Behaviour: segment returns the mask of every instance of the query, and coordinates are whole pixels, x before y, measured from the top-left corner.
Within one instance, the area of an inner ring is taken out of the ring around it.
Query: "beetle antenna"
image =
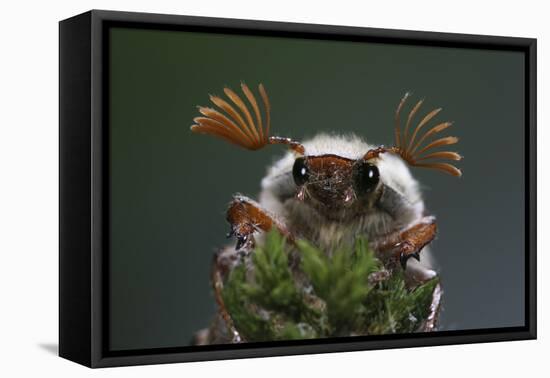
[[[249,107],[236,92],[227,87],[223,90],[229,101],[218,96],[210,95],[210,100],[219,109],[199,106],[198,110],[203,115],[194,118],[195,124],[190,127],[192,132],[212,135],[249,150],[258,150],[269,144],[287,144],[296,154],[304,154],[304,147],[300,143],[287,138],[269,136],[271,124],[271,107],[268,96],[263,84],[259,84],[258,89],[263,105],[264,119],[257,100],[253,93],[245,83],[241,83],[241,89],[248,102]]]
[[[463,157],[456,152],[448,151],[432,151],[439,147],[456,144],[459,139],[453,136],[444,137],[425,144],[424,143],[427,139],[444,130],[451,126],[452,122],[446,122],[440,123],[430,129],[418,138],[418,142],[416,139],[423,127],[429,123],[442,109],[438,108],[433,110],[423,117],[416,127],[409,139],[409,129],[413,118],[418,111],[424,100],[420,100],[409,113],[403,134],[401,130],[400,114],[407,99],[410,95],[406,93],[401,100],[397,108],[395,115],[395,126],[394,133],[395,137],[394,146],[389,148],[381,147],[368,151],[364,156],[363,159],[367,160],[378,157],[381,153],[390,152],[398,154],[411,166],[436,169],[458,177],[462,175],[462,171],[452,164],[438,161],[442,159],[445,160],[460,161]]]

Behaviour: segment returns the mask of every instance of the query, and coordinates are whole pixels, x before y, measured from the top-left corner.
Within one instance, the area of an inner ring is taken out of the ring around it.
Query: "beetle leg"
[[[396,261],[398,260],[405,271],[408,259],[412,257],[420,262],[420,253],[424,247],[428,244],[435,238],[437,227],[434,217],[424,217],[418,222],[409,227],[404,230],[391,234],[383,240],[372,244],[373,249],[377,250],[383,255],[387,256],[391,260]]]
[[[253,233],[260,231],[267,232],[274,227],[283,235],[291,241],[294,240],[283,223],[282,223],[266,210],[262,208],[260,204],[247,197],[240,195],[236,195],[230,205],[227,211],[227,219],[231,228],[228,237],[237,237],[236,251],[244,247],[251,248],[254,246],[254,240]]]
[[[235,327],[232,319],[226,307],[222,296],[223,284],[223,276],[226,275],[228,270],[233,262],[227,262],[223,252],[218,252],[214,257],[211,269],[211,282],[215,300],[218,306],[218,309],[233,343],[239,343],[243,341],[239,333]],[[232,256],[234,260],[237,257]]]

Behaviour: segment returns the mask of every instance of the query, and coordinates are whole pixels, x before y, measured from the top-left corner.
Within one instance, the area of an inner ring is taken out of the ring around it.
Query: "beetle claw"
[[[420,261],[420,256],[419,252],[416,252],[407,254],[403,252],[402,251],[399,258],[401,266],[403,270],[406,270],[407,265],[407,261],[412,257],[418,261]]]
[[[401,266],[403,270],[406,270],[407,262],[408,258],[410,257],[403,253],[401,253],[399,258]]]
[[[235,236],[236,232],[235,234],[235,228],[233,227],[231,227],[229,232],[226,234],[226,238],[230,238],[234,236]]]
[[[238,235],[237,238],[237,243],[235,249],[236,250],[240,250],[247,242],[249,238],[249,236],[247,235]]]

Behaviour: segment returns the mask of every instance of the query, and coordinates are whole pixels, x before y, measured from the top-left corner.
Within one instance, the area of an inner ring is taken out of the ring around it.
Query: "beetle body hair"
[[[296,198],[297,187],[292,177],[292,168],[296,157],[294,153],[289,152],[271,166],[261,183],[261,192],[259,198],[260,205],[282,221],[297,236],[306,239],[328,251],[337,246],[353,243],[357,235],[365,235],[372,243],[422,220],[425,215],[425,207],[418,183],[403,160],[392,154],[380,155],[376,163],[380,173],[380,179],[383,190],[377,204],[359,213],[348,214],[346,209],[330,211],[331,216],[318,211],[307,203]],[[306,156],[318,156],[330,154],[354,160],[360,159],[367,151],[377,147],[352,134],[346,135],[321,134],[303,143]],[[422,262],[410,261],[411,273],[433,266],[427,246],[423,251]]]

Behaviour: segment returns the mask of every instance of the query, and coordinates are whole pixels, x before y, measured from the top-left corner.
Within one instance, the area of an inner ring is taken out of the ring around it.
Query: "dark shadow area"
[[[58,344],[56,343],[40,343],[39,342],[38,347],[47,352],[51,354],[58,355]]]

